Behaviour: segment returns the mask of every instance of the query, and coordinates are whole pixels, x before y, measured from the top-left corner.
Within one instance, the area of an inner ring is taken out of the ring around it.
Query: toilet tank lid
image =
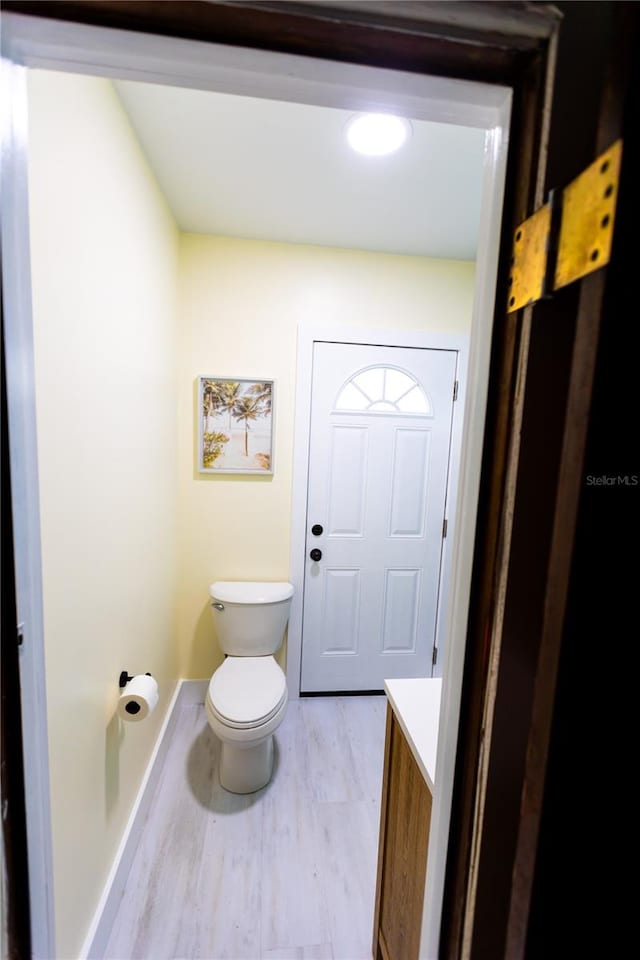
[[[294,590],[293,585],[287,582],[262,582],[218,581],[210,585],[209,592],[211,597],[222,602],[249,604],[259,604],[280,602],[292,597]]]

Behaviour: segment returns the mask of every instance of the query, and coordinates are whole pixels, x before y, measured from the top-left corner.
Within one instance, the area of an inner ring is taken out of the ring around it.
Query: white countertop
[[[385,690],[390,704],[407,740],[413,755],[433,796],[434,789],[442,679],[420,678],[418,679],[391,679],[384,682]]]

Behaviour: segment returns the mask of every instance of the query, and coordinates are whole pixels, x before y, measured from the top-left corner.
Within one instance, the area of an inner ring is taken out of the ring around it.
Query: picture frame
[[[201,375],[198,379],[198,472],[205,474],[273,475],[273,426],[275,391],[275,382],[271,379],[209,376]]]

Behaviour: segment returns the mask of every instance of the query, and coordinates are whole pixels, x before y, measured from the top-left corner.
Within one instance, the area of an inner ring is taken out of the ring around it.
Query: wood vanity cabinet
[[[429,833],[432,803],[431,793],[390,705],[387,704],[387,713],[378,859],[378,867],[374,922],[373,953],[374,960],[418,960],[423,912]]]

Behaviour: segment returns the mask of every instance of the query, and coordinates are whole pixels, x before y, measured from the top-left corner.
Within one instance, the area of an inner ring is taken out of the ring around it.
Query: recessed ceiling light
[[[411,132],[411,126],[406,119],[386,114],[366,114],[353,117],[347,124],[347,138],[350,145],[356,152],[369,156],[382,156],[395,152],[405,143]]]

